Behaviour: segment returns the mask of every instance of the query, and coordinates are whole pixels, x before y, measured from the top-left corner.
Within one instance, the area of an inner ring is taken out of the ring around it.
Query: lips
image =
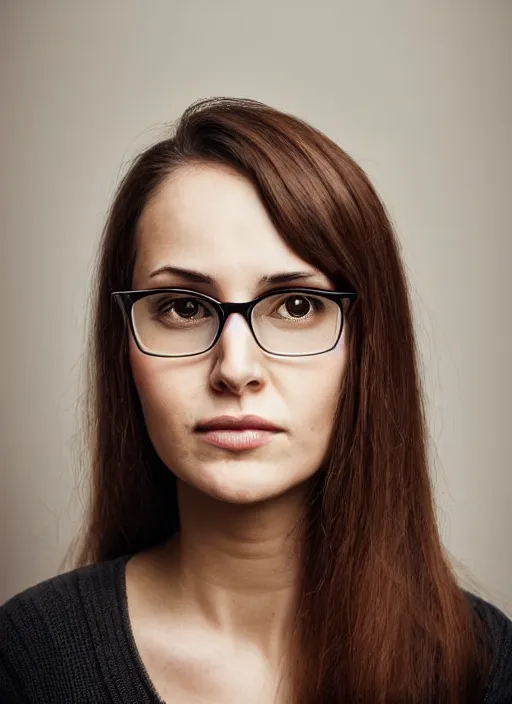
[[[283,430],[283,428],[272,422],[259,416],[247,415],[241,417],[229,416],[224,415],[207,420],[201,421],[196,425],[196,432],[206,432],[216,430],[263,430],[278,432]]]

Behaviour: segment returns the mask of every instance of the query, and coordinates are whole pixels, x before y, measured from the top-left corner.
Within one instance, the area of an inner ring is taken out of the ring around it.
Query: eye
[[[145,299],[146,305],[152,319],[159,321],[167,325],[175,325],[184,324],[202,321],[211,317],[216,313],[203,301],[197,298],[180,294],[156,294],[153,296],[149,296]]]
[[[293,317],[302,317],[308,314],[311,308],[311,302],[306,297],[302,296],[295,295],[287,298],[285,302],[281,307],[284,307],[285,311]]]
[[[197,315],[198,311],[205,308],[198,299],[190,298],[168,298],[168,299],[161,301],[158,306],[158,313],[161,315],[167,314],[168,312],[173,311],[179,316],[185,318],[191,318]]]
[[[320,311],[324,310],[325,306],[321,298],[305,296],[301,294],[292,294],[287,296],[279,302],[277,309],[280,315],[289,316],[293,319],[301,319],[308,318]]]
[[[317,322],[327,315],[327,306],[330,302],[325,300],[318,296],[311,295],[306,295],[300,292],[295,293],[289,292],[285,294],[277,293],[266,298],[260,302],[255,310],[255,314],[258,319],[264,319],[271,320],[276,324],[280,323],[285,324],[303,324]]]

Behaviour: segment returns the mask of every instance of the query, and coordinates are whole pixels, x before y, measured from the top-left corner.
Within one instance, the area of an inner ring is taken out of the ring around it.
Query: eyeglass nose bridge
[[[255,341],[259,345],[252,325],[251,314],[258,301],[257,301],[239,302],[217,302],[217,308],[219,312],[219,324],[216,336],[213,345],[217,343],[221,335],[225,325],[230,315],[237,312],[243,316],[252,334]]]

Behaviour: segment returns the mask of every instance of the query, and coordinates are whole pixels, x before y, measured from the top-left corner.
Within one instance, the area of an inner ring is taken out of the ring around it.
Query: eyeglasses
[[[344,322],[343,300],[355,298],[357,294],[353,291],[344,292],[306,288],[287,288],[268,292],[250,301],[241,303],[221,302],[207,295],[190,290],[178,288],[160,288],[138,291],[118,291],[111,294],[120,306],[125,320],[129,324],[138,348],[145,354],[162,357],[182,357],[199,355],[209,350],[217,343],[229,315],[239,313],[244,317],[259,347],[272,355],[285,356],[307,356],[320,354],[333,350],[340,338]]]

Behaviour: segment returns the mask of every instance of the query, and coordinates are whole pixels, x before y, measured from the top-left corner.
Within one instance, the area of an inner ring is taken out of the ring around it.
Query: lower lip
[[[247,450],[257,448],[269,444],[277,431],[272,431],[255,429],[249,430],[222,430],[200,431],[200,434],[205,442],[223,448],[233,450]]]

